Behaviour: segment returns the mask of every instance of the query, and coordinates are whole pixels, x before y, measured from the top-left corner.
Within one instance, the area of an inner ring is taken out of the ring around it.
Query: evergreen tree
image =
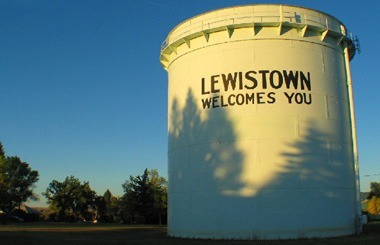
[[[96,199],[96,204],[98,213],[98,217],[100,221],[105,222],[114,222],[116,217],[117,217],[119,209],[118,202],[118,198],[112,195],[112,193],[107,189],[103,196],[98,196]]]
[[[135,177],[130,176],[129,181],[127,181],[122,185],[125,193],[122,199],[122,213],[125,221],[141,223],[161,223],[161,217],[166,211],[166,180],[158,175],[157,169],[149,171],[145,169],[144,173]]]

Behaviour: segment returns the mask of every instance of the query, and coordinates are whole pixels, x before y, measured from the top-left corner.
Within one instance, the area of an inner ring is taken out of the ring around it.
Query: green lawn
[[[164,244],[173,245],[177,244],[181,245],[192,244],[270,244],[363,244],[380,244],[380,222],[373,222],[368,224],[364,228],[364,233],[358,236],[343,237],[339,238],[323,239],[290,240],[280,241],[246,241],[224,240],[224,241],[188,239],[169,238],[166,234],[166,227],[152,226],[144,226],[108,224],[90,224],[86,223],[78,224],[54,223],[21,223],[4,225],[0,225],[0,245],[13,244],[73,244]]]

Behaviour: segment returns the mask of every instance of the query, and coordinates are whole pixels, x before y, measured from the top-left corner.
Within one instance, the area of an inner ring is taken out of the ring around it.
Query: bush
[[[8,218],[6,214],[4,213],[0,213],[0,224],[3,225],[7,224],[8,222]]]
[[[11,214],[11,221],[20,222],[36,222],[40,221],[40,215],[36,213],[28,213],[23,210],[19,209],[15,209]]]

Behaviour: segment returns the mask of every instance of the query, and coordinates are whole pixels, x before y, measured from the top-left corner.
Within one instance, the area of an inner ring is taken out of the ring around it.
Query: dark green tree
[[[147,223],[149,218],[152,214],[154,202],[153,196],[151,192],[152,190],[149,183],[148,178],[148,171],[149,170],[145,169],[144,174],[140,176],[141,175],[135,176],[137,177],[130,176],[130,179],[123,184],[123,188],[125,193],[125,197],[124,198],[127,203],[126,208],[128,209],[127,212],[129,217],[139,223]]]
[[[6,157],[5,152],[1,143],[0,144],[0,209],[4,211],[10,212],[21,205],[21,204],[29,199],[35,200],[38,198],[33,191],[34,185],[39,179],[38,171],[31,169],[28,163],[22,162],[20,158],[16,156]]]
[[[5,161],[6,157],[5,156],[5,152],[2,144],[0,141],[0,197],[0,211],[4,211],[1,209],[5,209],[3,207],[3,202],[7,199],[8,199],[7,191],[7,187],[4,180],[4,174],[1,174],[2,173],[4,173],[5,169]]]
[[[4,162],[5,160],[5,151],[3,147],[2,142],[0,142],[0,164]]]
[[[119,202],[120,212],[119,214],[122,222],[127,223],[133,224],[138,218],[138,207],[136,195],[130,188],[127,192],[125,189],[125,194],[120,198]],[[124,185],[128,182],[126,181],[127,182],[122,185],[124,189]]]
[[[372,199],[373,196],[380,197],[380,182],[371,182],[370,185],[370,191],[368,195],[367,199]]]
[[[47,198],[49,203],[53,209],[57,211],[58,220],[75,220],[84,217],[88,216],[89,207],[95,204],[96,194],[90,187],[89,182],[83,182],[83,185],[78,179],[72,176],[66,178],[62,183],[54,179],[49,185],[49,186],[43,194]]]
[[[103,222],[114,222],[116,217],[117,217],[119,209],[118,202],[118,198],[112,195],[112,193],[107,189],[103,196],[97,196],[96,200],[96,204],[98,215],[98,219]]]
[[[125,193],[122,198],[122,215],[125,221],[141,223],[161,223],[161,216],[166,213],[166,182],[165,178],[159,176],[157,170],[149,170],[145,169],[144,173],[135,177],[132,176],[122,185]]]
[[[159,217],[158,218],[159,225],[163,224],[162,223],[162,217],[167,215],[167,180],[163,177],[159,176],[157,169],[153,169],[148,171],[149,180],[152,191],[154,202],[154,214]]]

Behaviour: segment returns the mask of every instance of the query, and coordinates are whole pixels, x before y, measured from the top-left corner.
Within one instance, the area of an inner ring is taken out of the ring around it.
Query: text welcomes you
[[[287,91],[283,93],[289,104],[305,104],[310,105],[312,102],[312,95],[306,91],[311,91],[311,83],[310,72],[305,73],[301,71],[275,70],[261,70],[255,71],[251,70],[246,72],[236,72],[224,74],[211,75],[210,77],[205,77],[201,79],[201,90],[202,96],[207,96],[206,98],[202,98],[202,105],[203,109],[223,107],[239,105],[260,104],[272,104],[276,102],[276,90],[301,90],[307,92],[291,92]],[[231,94],[226,95],[219,95],[224,92]],[[249,92],[254,90],[256,92]]]

